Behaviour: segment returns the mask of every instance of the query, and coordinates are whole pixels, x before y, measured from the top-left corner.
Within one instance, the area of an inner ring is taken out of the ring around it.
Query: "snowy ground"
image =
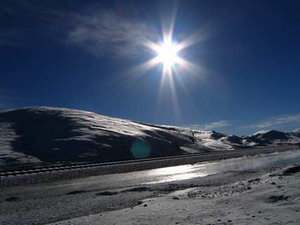
[[[124,173],[101,175],[50,183],[0,188],[0,224],[12,225],[19,224],[22,220],[22,225],[43,224],[57,224],[61,225],[72,224],[182,224],[299,224],[300,196],[299,188],[300,184],[300,150],[265,154],[215,161]]]
[[[186,189],[177,191],[157,197],[143,200],[139,206],[93,215],[85,216],[53,224],[59,225],[74,224],[152,224],[256,224],[299,224],[300,218],[300,172],[293,173],[288,175],[283,175],[287,167],[284,167],[267,173],[263,173],[251,179],[240,180],[240,181],[223,185],[214,185],[214,181],[210,185]],[[242,172],[240,176],[248,177]],[[234,175],[239,177],[239,174]],[[298,172],[300,167],[298,165]]]

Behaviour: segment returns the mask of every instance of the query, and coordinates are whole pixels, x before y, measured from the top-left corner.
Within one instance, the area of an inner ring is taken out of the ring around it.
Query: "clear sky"
[[[229,0],[223,1],[219,0],[151,1],[139,1],[111,0],[103,1],[73,0],[1,0],[0,5],[0,109],[33,106],[48,106],[63,107],[87,110],[106,115],[150,123],[183,126],[212,130],[241,135],[269,129],[291,130],[300,127],[300,1],[283,0]],[[162,30],[169,26],[171,21],[175,23],[172,39],[177,43],[188,40],[191,45],[178,52],[179,56],[193,64],[194,68],[182,69],[177,65],[178,70],[171,77],[173,81],[163,82],[162,65],[159,63],[146,70],[140,66],[155,56],[155,52],[145,46],[144,41],[149,40],[155,43],[162,42]]]

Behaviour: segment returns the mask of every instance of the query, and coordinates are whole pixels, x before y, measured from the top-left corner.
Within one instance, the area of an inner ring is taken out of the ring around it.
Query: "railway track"
[[[36,168],[15,170],[11,171],[0,172],[0,178],[25,175],[46,173],[59,172],[85,169],[89,169],[93,168],[93,169],[110,166],[125,166],[134,164],[138,164],[150,162],[153,163],[161,161],[161,162],[176,161],[180,160],[185,161],[188,159],[196,160],[199,158],[199,161],[204,161],[200,159],[204,159],[208,157],[225,156],[223,157],[230,155],[234,157],[238,156],[253,155],[261,153],[270,153],[278,151],[284,151],[295,150],[295,146],[286,146],[282,147],[265,148],[247,149],[241,149],[237,150],[212,152],[204,153],[190,154],[174,156],[159,157],[153,158],[149,158],[130,160],[110,162],[92,163],[81,163],[79,164],[65,165],[47,166]]]
[[[0,177],[3,176],[10,176],[26,174],[47,172],[58,171],[77,169],[91,168],[96,167],[100,167],[116,165],[132,164],[142,162],[157,161],[175,159],[180,159],[209,155],[215,155],[212,153],[201,153],[197,154],[180,155],[174,156],[169,156],[150,158],[139,159],[110,162],[88,163],[84,163],[68,165],[50,166],[41,167],[33,169],[24,169],[16,170],[12,171],[0,172]],[[218,152],[218,154],[225,154],[229,152],[227,152]]]

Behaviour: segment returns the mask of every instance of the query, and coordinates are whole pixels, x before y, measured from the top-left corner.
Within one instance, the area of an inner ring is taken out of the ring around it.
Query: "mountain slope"
[[[293,143],[300,140],[298,131],[286,133],[280,132],[279,136],[272,131],[263,134],[259,133],[249,137],[227,136],[223,134],[212,131],[201,131],[178,127],[162,126],[153,125],[100,115],[93,113],[79,110],[45,107],[33,107],[14,110],[4,111],[0,112],[0,165],[20,163],[61,162],[110,161],[149,157],[165,156],[201,152],[258,146],[285,143]]]

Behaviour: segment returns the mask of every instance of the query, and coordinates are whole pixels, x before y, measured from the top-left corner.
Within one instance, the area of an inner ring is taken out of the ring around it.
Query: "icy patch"
[[[184,165],[150,170],[146,172],[145,176],[153,176],[154,180],[144,183],[147,184],[154,184],[161,183],[184,180],[216,174],[228,172],[245,171],[250,171],[255,170],[275,167],[287,165],[291,163],[296,163],[300,161],[300,150],[296,151],[293,151],[281,153],[276,153],[263,155],[253,156],[247,156],[239,158],[227,159],[215,162]]]

